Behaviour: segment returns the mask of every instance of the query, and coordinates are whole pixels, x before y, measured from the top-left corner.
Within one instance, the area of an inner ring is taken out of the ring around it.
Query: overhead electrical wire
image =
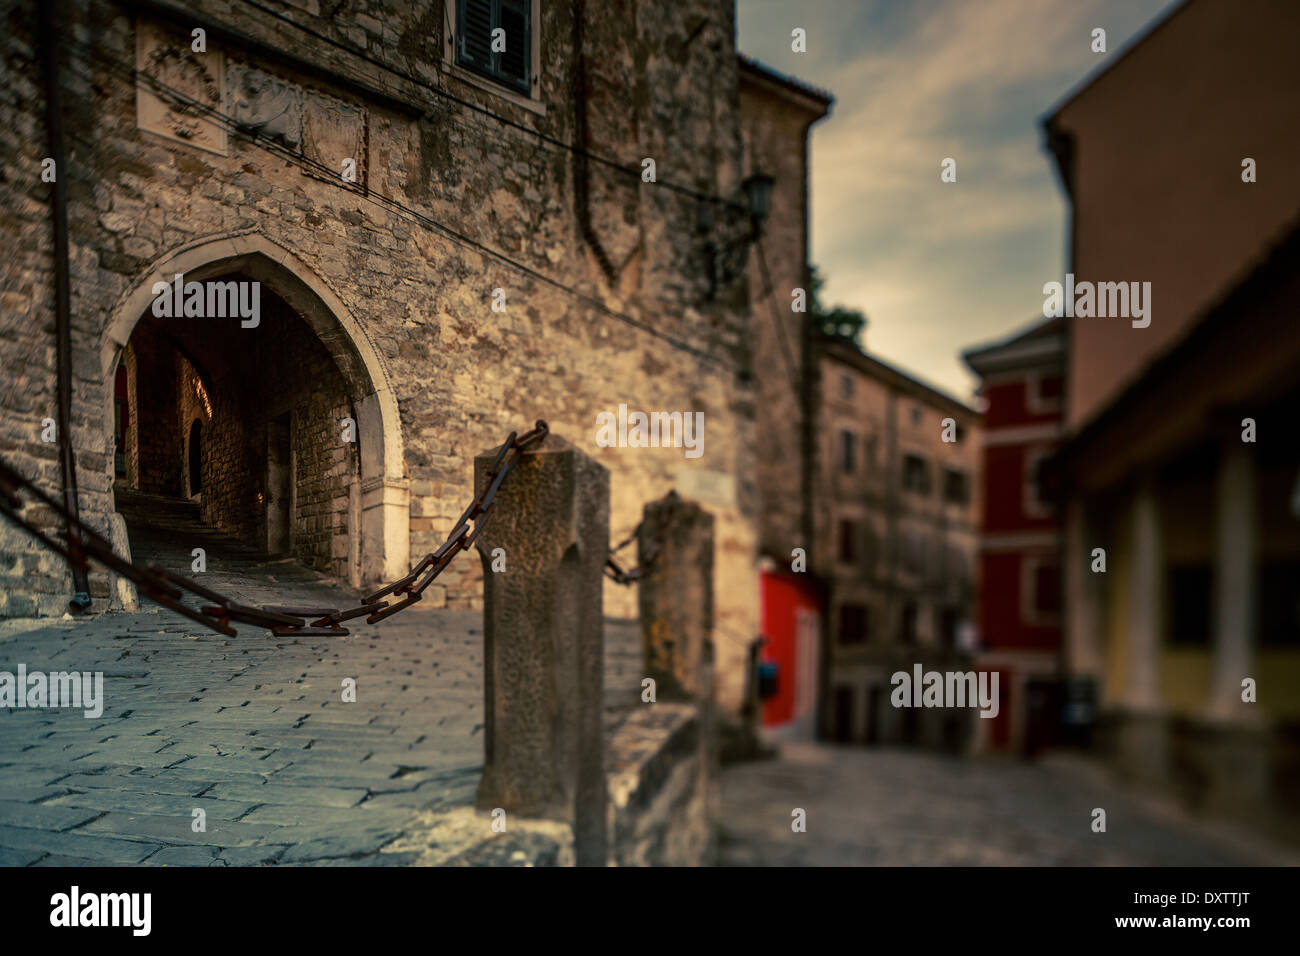
[[[506,126],[523,132],[550,146],[570,152],[635,178],[641,182],[642,170],[639,166],[628,166],[618,161],[544,133],[456,95],[426,80],[399,69],[359,48],[329,36],[255,0],[240,0],[246,5],[256,9],[298,30],[425,90],[474,112],[489,117]],[[744,209],[739,202],[659,178],[651,183],[698,201]]]
[[[565,293],[601,313],[657,338],[705,362],[728,371],[734,371],[734,366],[708,351],[619,310],[610,307],[591,294],[585,293],[460,232],[429,216],[377,191],[344,181],[337,170],[327,167],[268,138],[252,132],[233,118],[206,104],[196,100],[144,72],[125,65],[93,47],[74,38],[67,42],[98,61],[106,71],[133,82],[141,82],[190,111],[203,115],[232,133],[269,153],[316,174],[336,188],[397,213],[459,245],[501,262],[536,281]],[[93,84],[95,78],[82,73],[81,78]]]

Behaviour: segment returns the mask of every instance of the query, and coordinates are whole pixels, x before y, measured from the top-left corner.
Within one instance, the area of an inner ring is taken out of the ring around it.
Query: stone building
[[[793,549],[806,548],[813,535],[813,495],[816,418],[813,402],[817,371],[808,312],[795,311],[794,291],[809,288],[809,155],[812,127],[830,113],[831,95],[741,56],[741,117],[746,169],[773,177],[771,209],[755,254],[750,254],[748,272],[754,338],[759,444],[756,467],[760,497],[761,610],[762,658],[777,668],[776,690],[763,704],[764,724],[794,726],[806,737],[814,731],[822,632],[820,590],[810,573],[791,571]]]
[[[1295,424],[1300,404],[1300,269],[1300,181],[1290,174],[1300,142],[1295,116],[1300,67],[1293,50],[1300,10],[1288,2],[1189,0],[1052,110],[1043,126],[1071,211],[1070,271],[1078,283],[1141,281],[1150,288],[1145,317],[1079,315],[1069,320],[1065,442],[1054,467],[1066,518],[1066,665],[1074,680],[1093,688],[1078,703],[1095,714],[1099,743],[1125,773],[1181,793],[1196,805],[1236,812],[1258,823],[1288,816],[1293,829],[1300,795],[1296,740],[1300,716],[1300,463]]]
[[[757,632],[755,422],[765,323],[751,328],[744,271],[719,281],[707,248],[721,244],[743,194],[740,76],[732,0],[685,0],[629,22],[633,4],[507,0],[365,2],[93,0],[58,4],[57,83],[62,96],[63,154],[51,156],[34,4],[11,4],[4,15],[0,205],[8,254],[0,268],[0,453],[53,491],[61,485],[56,447],[41,438],[57,402],[52,315],[60,263],[51,242],[51,184],[41,176],[51,158],[66,188],[72,325],[72,429],[84,519],[130,549],[114,495],[124,491],[196,499],[206,522],[359,586],[396,578],[443,540],[472,494],[473,456],[539,418],[612,471],[612,536],[619,541],[638,523],[643,503],[675,487],[716,516],[716,626],[744,636]],[[0,615],[62,614],[71,590],[62,564],[7,527],[0,529]],[[704,413],[702,456],[676,448],[598,447],[596,415],[628,410]],[[178,281],[259,294],[259,316],[158,315],[156,284]],[[477,607],[483,570],[465,555],[424,595],[427,606]],[[718,692],[733,707],[743,688],[744,648],[718,641]],[[100,574],[90,581],[96,611],[120,598],[113,581]],[[607,587],[606,614],[633,616],[634,594]],[[505,50],[495,50],[490,25],[502,29]]]
[[[891,675],[919,663],[927,670],[970,670],[979,536],[981,415],[965,405],[840,339],[821,339],[819,464],[816,490],[818,529],[810,559],[820,575],[829,582],[823,733],[836,740],[875,743],[900,742],[960,746],[970,737],[972,711],[903,709],[890,706]]]
[[[791,548],[804,544],[810,530],[810,458],[806,444],[813,425],[806,409],[804,368],[811,341],[805,313],[794,311],[792,292],[809,286],[809,141],[813,125],[828,115],[833,101],[830,94],[772,70],[742,55],[740,63],[740,105],[746,171],[763,173],[773,178],[771,206],[761,237],[762,256],[751,254],[748,266],[759,406],[757,417],[763,450],[755,462],[762,503],[760,522],[760,552],[788,565]]]

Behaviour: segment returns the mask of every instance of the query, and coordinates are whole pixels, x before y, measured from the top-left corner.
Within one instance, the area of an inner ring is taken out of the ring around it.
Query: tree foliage
[[[824,334],[843,339],[861,348],[861,335],[867,323],[867,318],[861,311],[839,305],[827,307],[822,301],[822,291],[826,282],[816,266],[810,266],[810,310],[814,321]]]

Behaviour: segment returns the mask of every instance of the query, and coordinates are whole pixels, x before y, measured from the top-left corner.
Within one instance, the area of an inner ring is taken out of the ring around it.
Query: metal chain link
[[[641,577],[641,567],[625,571],[615,558],[616,554],[638,537],[644,523],[642,520],[628,537],[619,544],[611,548],[603,569],[605,575],[618,584],[625,585],[630,585]]]
[[[182,575],[151,565],[141,567],[118,556],[109,541],[70,515],[62,503],[47,494],[5,462],[0,459],[0,514],[66,560],[70,566],[88,570],[90,558],[134,583],[142,595],[219,633],[236,637],[231,621],[265,627],[278,636],[345,636],[350,632],[339,625],[344,621],[364,615],[373,624],[419,601],[423,592],[460,552],[469,548],[485,527],[491,505],[505,478],[528,449],[544,440],[550,429],[540,418],[533,429],[521,435],[511,431],[486,476],[485,491],[477,493],[440,548],[424,557],[405,577],[364,597],[361,605],[345,610],[283,606],[247,607]],[[24,508],[23,491],[64,520],[64,529],[56,538],[21,514]],[[181,602],[186,592],[212,602],[196,609]],[[393,604],[379,600],[386,595],[403,598]]]
[[[419,601],[423,592],[461,551],[468,549],[484,529],[492,503],[503,482],[527,449],[543,440],[549,431],[546,421],[538,419],[533,429],[521,436],[511,431],[486,476],[485,491],[477,493],[441,546],[426,556],[404,577],[364,597],[361,605],[343,613],[329,612],[314,622],[300,633],[332,633],[338,622],[368,613],[367,623],[376,623]],[[386,595],[403,598],[392,605],[379,599]],[[475,522],[471,531],[469,521]]]
[[[625,571],[615,558],[616,553],[638,538],[645,522],[641,521],[627,538],[609,551],[604,567],[605,576],[620,585],[628,586],[639,581],[653,569],[656,561],[664,549],[665,538],[669,524],[668,515],[664,513],[661,517],[657,534],[647,547],[646,551],[637,567]],[[668,506],[670,510],[679,499],[673,491],[668,498]]]

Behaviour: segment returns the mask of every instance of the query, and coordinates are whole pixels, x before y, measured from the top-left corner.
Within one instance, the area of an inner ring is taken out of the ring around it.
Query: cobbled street
[[[80,709],[0,709],[0,865],[460,865],[563,861],[564,833],[556,824],[513,821],[510,841],[494,839],[490,817],[472,806],[483,765],[482,613],[418,607],[372,626],[353,619],[347,637],[277,638],[246,624],[230,639],[145,602],[141,611],[81,619],[0,623],[0,670],[104,672],[103,715],[89,720]],[[1228,825],[1199,822],[1166,803],[1118,787],[1093,765],[1059,756],[1033,763],[783,741],[779,758],[724,768],[717,859],[723,865],[1151,865],[1300,864],[1300,854],[1271,846]],[[152,503],[151,526],[138,519],[134,545],[146,558],[181,570],[189,554],[175,542],[200,542],[215,559],[203,582],[248,604],[288,603],[330,607],[352,602],[347,588],[290,560],[272,560]],[[606,620],[606,733],[612,735],[640,695],[640,636],[636,622]],[[1091,833],[1091,810],[1106,808],[1108,833]],[[791,810],[807,810],[807,832],[791,831]],[[356,679],[356,703],[342,702],[343,679]],[[206,830],[193,830],[195,809],[204,810]]]
[[[1191,817],[1165,801],[1117,786],[1093,764],[1055,756],[1034,764],[1001,759],[965,759],[904,750],[844,748],[808,743],[783,743],[780,758],[730,767],[723,771],[719,863],[733,866],[894,865],[1150,865],[1155,866],[1300,865],[1300,852],[1275,845],[1231,825]],[[1091,832],[1093,807],[1107,810],[1107,833]],[[792,809],[806,809],[807,832],[792,832]]]
[[[279,639],[245,625],[236,639],[207,632],[170,613],[153,609],[80,621],[9,623],[0,632],[0,670],[103,670],[106,702],[101,718],[87,720],[79,710],[9,708],[0,712],[0,865],[388,865],[461,863],[491,837],[489,818],[472,808],[482,764],[482,616],[476,612],[415,610],[341,638]],[[724,865],[1300,865],[1300,853],[1268,844],[1226,824],[1198,821],[1162,801],[1118,787],[1090,764],[1053,757],[1035,764],[785,742],[779,758],[724,768],[718,862]],[[606,687],[633,698],[639,681],[635,627],[607,622]],[[1107,809],[1108,833],[1090,832],[1091,809]],[[357,703],[340,700],[343,677],[357,678]],[[791,809],[807,810],[807,833],[791,832]],[[205,810],[206,832],[192,831],[193,809]],[[322,598],[299,580],[293,599]]]
[[[482,613],[415,609],[377,625],[356,627],[344,638],[275,638],[244,624],[234,639],[206,631],[169,612],[117,613],[86,621],[43,622],[33,630],[16,630],[14,621],[0,629],[0,669],[103,671],[106,702],[101,718],[88,720],[79,709],[0,709],[0,865],[454,864],[492,836],[489,815],[474,812],[473,802],[483,763]],[[635,629],[612,621],[607,627],[607,686],[637,692]],[[295,590],[277,592],[293,601],[322,600],[320,589],[299,583]],[[342,703],[343,678],[356,678],[357,702]],[[206,813],[206,833],[191,830],[195,808]],[[283,585],[272,572],[259,580],[268,590]]]
[[[0,670],[102,670],[106,702],[101,718],[87,720],[80,710],[9,708],[0,713],[0,865],[388,865],[461,863],[491,838],[490,819],[472,808],[482,765],[482,638],[479,612],[415,610],[342,638],[278,639],[245,625],[236,639],[207,632],[170,613],[153,609],[80,621],[9,623],[0,632]],[[1200,821],[1152,797],[1120,788],[1090,764],[1056,756],[1035,764],[785,742],[778,758],[724,768],[718,862],[724,865],[1299,865],[1300,854],[1259,840],[1230,825]],[[634,698],[639,682],[636,627],[607,621],[606,684],[622,698]],[[1108,833],[1093,834],[1089,825],[1094,806],[1108,810]],[[357,703],[340,700],[343,677],[357,678]],[[807,810],[807,833],[791,832],[791,809]],[[193,809],[205,810],[206,832],[192,831]],[[299,581],[293,600],[322,597]]]

